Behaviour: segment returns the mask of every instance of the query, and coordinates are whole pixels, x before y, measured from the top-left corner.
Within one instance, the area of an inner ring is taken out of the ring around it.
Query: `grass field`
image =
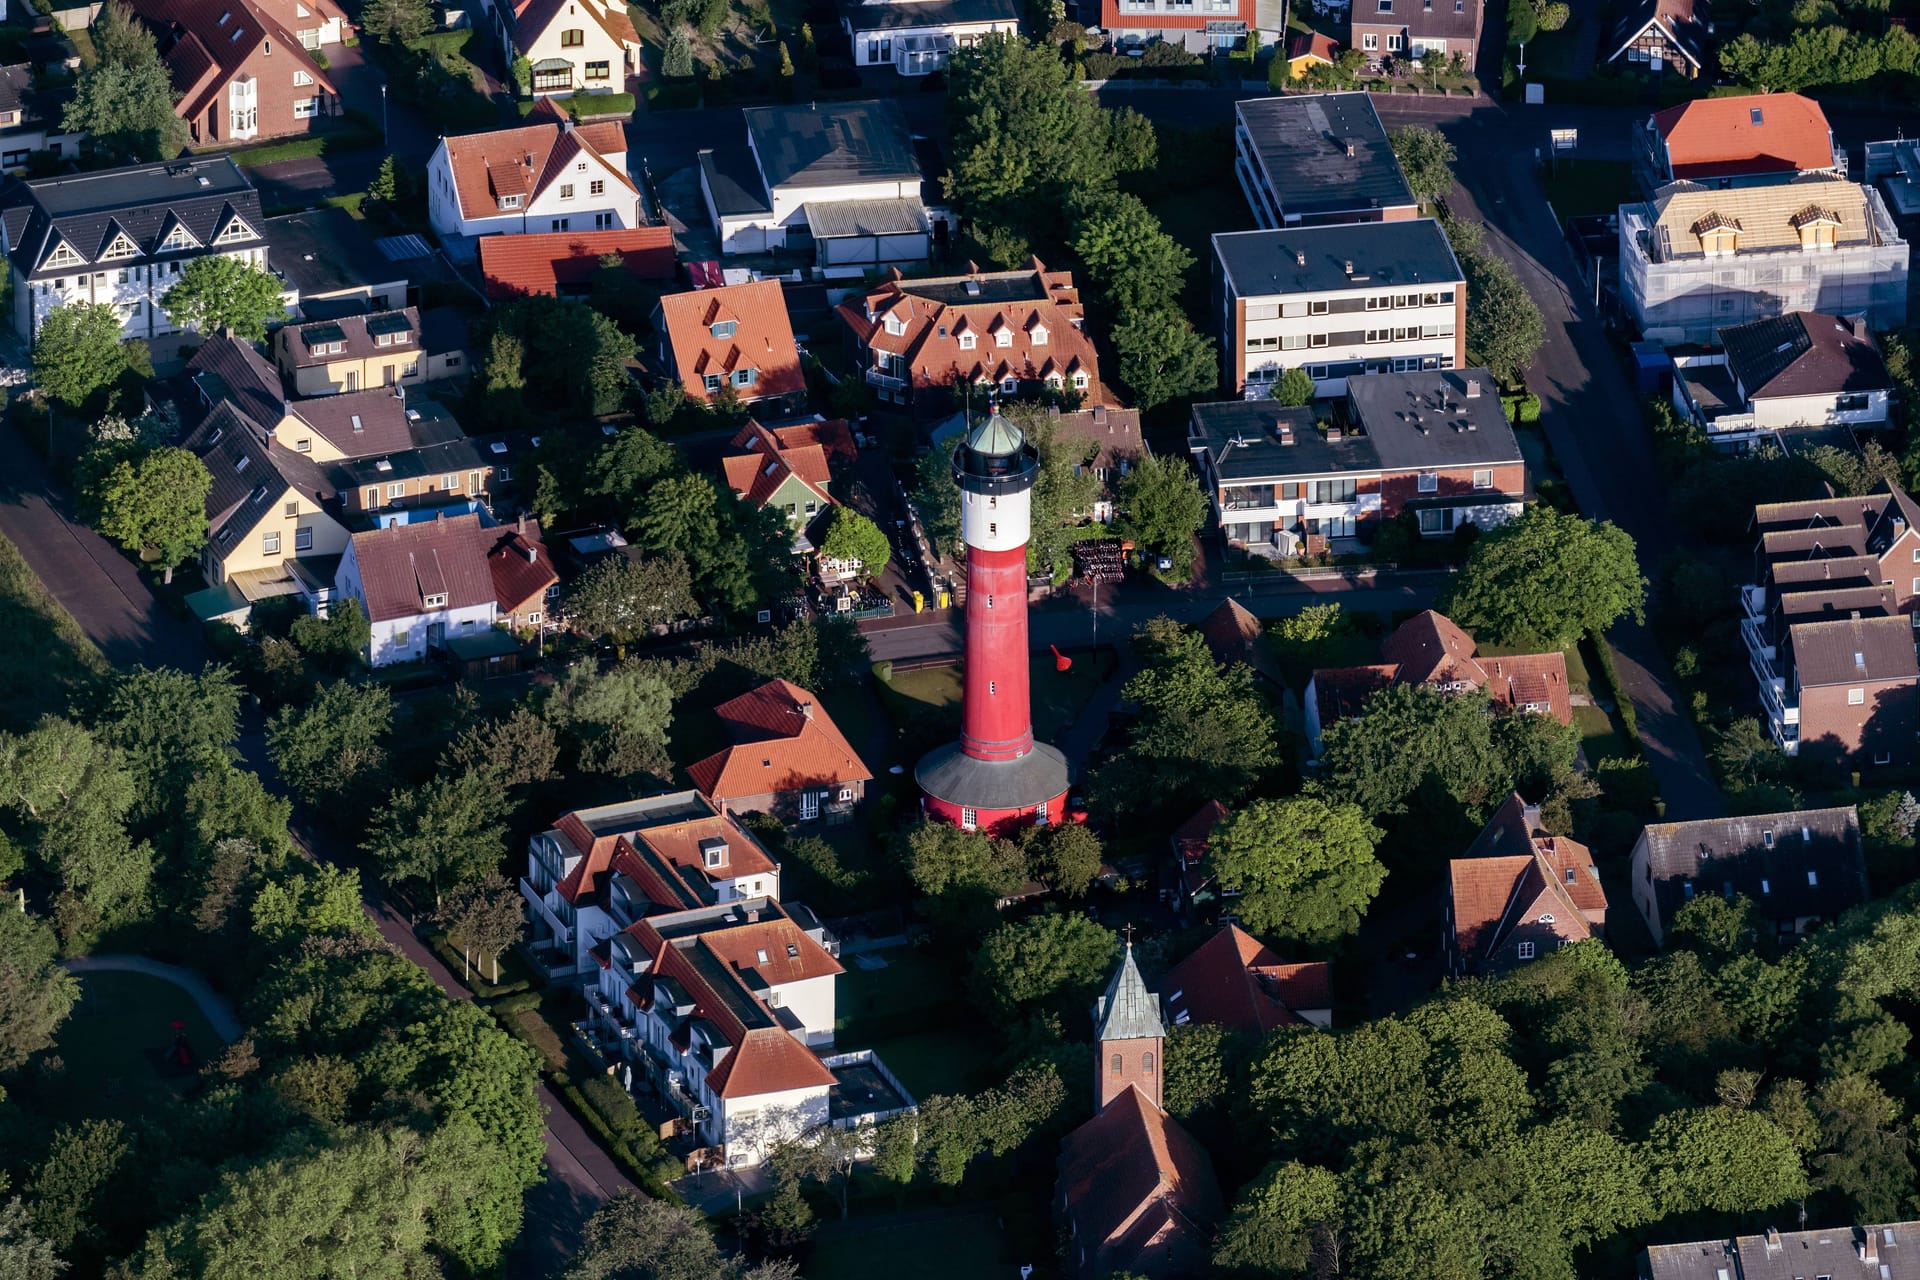
[[[109,668],[104,657],[69,614],[54,600],[12,543],[0,537],[0,729],[25,729],[47,712],[64,712],[73,696],[103,676]]]
[[[1018,1266],[1007,1258],[1008,1243],[998,1221],[997,1206],[865,1217],[824,1224],[813,1239],[803,1274],[811,1280],[867,1280],[871,1277],[912,1276],[919,1280],[987,1280],[1018,1275]]]
[[[1562,159],[1543,179],[1546,195],[1558,215],[1563,219],[1574,216],[1611,214],[1616,212],[1624,194],[1633,190],[1631,167],[1627,162],[1578,159]]]
[[[869,971],[848,960],[836,986],[837,1041],[847,1048],[872,1048],[918,1100],[934,1094],[967,1092],[991,1082],[993,1036],[966,995],[960,972],[923,949],[895,948],[882,953],[887,967]]]
[[[926,948],[897,947],[878,954],[888,963],[881,969],[865,969],[849,960],[836,984],[836,1028],[853,1028],[866,1019],[894,1017],[912,1009],[955,1002],[965,998],[956,974],[949,965],[938,964]]]
[[[82,998],[60,1033],[54,1050],[64,1065],[58,1089],[46,1091],[49,1110],[72,1105],[62,1119],[107,1115],[132,1121],[173,1103],[182,1090],[197,1085],[199,1064],[225,1047],[190,996],[168,982],[142,974],[109,972],[81,976]],[[181,1067],[171,1057],[176,1034],[173,1024],[179,1022],[194,1056],[194,1065]]]
[[[1055,671],[1051,654],[1042,651],[1032,656],[1030,671],[1030,694],[1034,733],[1040,740],[1054,742],[1078,718],[1098,689],[1113,673],[1117,657],[1108,649],[1095,652],[1070,654],[1074,665],[1066,673]],[[955,665],[895,673],[885,691],[885,701],[902,729],[930,715],[948,717],[956,724],[964,686],[962,667]]]

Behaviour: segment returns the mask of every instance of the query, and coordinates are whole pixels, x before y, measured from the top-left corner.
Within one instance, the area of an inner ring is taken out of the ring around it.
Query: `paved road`
[[[180,988],[192,998],[215,1032],[225,1042],[230,1043],[240,1038],[244,1028],[230,1000],[213,989],[202,976],[192,970],[137,955],[107,954],[64,960],[64,966],[77,975],[99,972],[132,972],[154,977]]]
[[[13,429],[0,425],[0,533],[16,544],[42,581],[116,666],[144,664],[198,671],[207,658],[204,636],[196,624],[176,618],[154,595],[138,568],[97,535],[71,518],[71,497],[52,480],[40,458]],[[527,1227],[515,1249],[509,1273],[530,1279],[556,1274],[575,1248],[585,1219],[614,1193],[634,1186],[543,1082],[538,1089],[546,1114],[547,1173],[542,1184],[529,1191],[525,1205]],[[424,946],[381,894],[372,875],[362,875],[366,907],[385,937],[427,971],[451,999],[469,999],[472,993]],[[240,747],[270,787],[279,787],[264,758],[264,741],[257,724],[250,724]],[[295,838],[309,848],[305,835],[296,829]]]

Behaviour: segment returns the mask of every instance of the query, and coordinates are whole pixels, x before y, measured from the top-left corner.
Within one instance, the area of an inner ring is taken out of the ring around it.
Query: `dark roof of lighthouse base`
[[[1037,743],[1027,755],[1009,761],[984,761],[965,755],[957,742],[940,747],[925,755],[916,768],[916,782],[925,793],[950,804],[978,810],[1012,811],[1033,809],[1056,799],[1068,791],[1069,775],[1065,757],[1051,745]]]

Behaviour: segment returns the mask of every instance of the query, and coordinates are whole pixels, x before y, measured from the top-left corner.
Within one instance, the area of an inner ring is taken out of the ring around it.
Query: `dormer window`
[[[255,233],[245,222],[236,217],[230,220],[216,237],[216,243],[229,243],[256,238]]]
[[[59,242],[48,256],[46,265],[55,267],[79,264],[84,261],[64,240]]]
[[[737,387],[752,387],[757,381],[757,370],[752,368],[742,368],[734,372],[732,376],[733,385]]]
[[[1716,212],[1710,212],[1695,222],[1690,229],[1700,241],[1704,253],[1710,256],[1728,255],[1737,252],[1739,237],[1743,229],[1739,220]]]
[[[709,327],[710,335],[715,339],[728,339],[733,337],[737,330],[737,322],[732,320],[717,321]]]
[[[1790,224],[1798,234],[1801,246],[1805,249],[1831,248],[1836,245],[1840,216],[1833,210],[1817,205],[1809,205],[1790,219]]]
[[[1003,327],[995,333],[996,346],[1002,348],[1010,348],[1013,344],[1013,336],[1011,330]]]
[[[959,345],[961,350],[974,350],[977,345],[977,336],[971,332],[959,334]],[[1920,552],[1916,552],[1916,561],[1920,563]]]
[[[1073,376],[1073,385],[1076,390],[1086,390],[1089,385],[1089,380],[1088,375],[1084,372],[1076,372]]]
[[[176,224],[163,241],[161,246],[162,250],[175,250],[198,247],[198,242],[182,225]]]
[[[904,334],[904,322],[894,315],[890,314],[884,318],[883,326],[886,333],[893,336],[900,336]]]
[[[122,231],[101,255],[102,260],[115,260],[138,256],[139,248],[128,235]]]
[[[1048,331],[1044,325],[1035,325],[1030,332],[1030,339],[1033,345],[1043,346],[1048,344]]]
[[[445,593],[436,593],[425,596],[423,600],[424,607],[428,609],[437,609],[446,608],[449,596]]]
[[[511,210],[520,208],[522,203],[522,196],[517,194],[501,195],[498,199],[498,209],[503,210]]]

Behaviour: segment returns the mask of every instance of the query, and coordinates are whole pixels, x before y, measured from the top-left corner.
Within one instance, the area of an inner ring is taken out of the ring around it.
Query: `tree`
[[[97,393],[112,386],[128,368],[119,316],[111,305],[73,302],[58,306],[46,314],[33,338],[32,356],[36,383],[50,398],[69,409],[78,410],[92,400]]]
[[[1511,774],[1495,749],[1484,694],[1448,694],[1430,686],[1401,684],[1379,691],[1368,700],[1363,714],[1336,721],[1324,733],[1321,778],[1326,794],[1358,805],[1369,818],[1405,813],[1417,796],[1429,805],[1442,798],[1476,825],[1511,792]]]
[[[668,36],[662,66],[662,74],[669,79],[687,80],[694,76],[694,67],[691,45],[684,30],[675,28]]]
[[[165,447],[116,464],[100,485],[98,531],[131,552],[150,553],[170,584],[175,567],[192,557],[205,545],[208,529],[206,502],[213,480],[199,457],[181,448]]]
[[[1082,823],[1064,823],[1030,829],[1025,837],[1026,855],[1031,874],[1047,887],[1068,897],[1083,897],[1099,874],[1102,861],[1102,849],[1099,839]]]
[[[281,285],[275,277],[239,257],[217,254],[193,258],[186,264],[179,279],[163,296],[160,302],[174,323],[208,336],[230,329],[247,342],[263,342],[269,325],[284,319],[287,313],[280,297]]]
[[[16,1195],[0,1206],[0,1275],[12,1280],[56,1280],[68,1265],[56,1256],[52,1244],[33,1231],[29,1213],[23,1201]]]
[[[1112,339],[1119,361],[1119,377],[1132,391],[1137,404],[1144,411],[1176,399],[1208,393],[1218,385],[1219,370],[1213,340],[1198,333],[1184,313],[1170,303],[1137,312],[1121,321],[1113,328]]]
[[[101,738],[123,750],[137,787],[136,817],[158,816],[179,802],[194,774],[209,763],[229,760],[238,735],[242,691],[226,667],[206,666],[198,676],[173,668],[153,669],[141,666],[116,678],[99,720]]]
[[[964,555],[960,537],[960,511],[959,490],[953,479],[952,452],[934,448],[922,456],[916,464],[912,503],[935,556],[960,557]]]
[[[310,614],[296,618],[290,628],[289,639],[298,650],[322,669],[337,675],[343,675],[357,668],[367,660],[371,641],[371,624],[358,601],[349,597],[332,603],[325,618]]]
[[[1242,1192],[1215,1244],[1213,1260],[1218,1267],[1251,1269],[1269,1275],[1313,1275],[1316,1249],[1326,1234],[1337,1230],[1343,1218],[1345,1197],[1338,1176],[1329,1170],[1293,1161],[1270,1166]]]
[[[1124,317],[1178,297],[1194,257],[1175,239],[1167,234],[1143,201],[1134,195],[1108,192],[1095,197],[1076,218],[1071,248],[1085,265],[1088,274],[1116,315]]]
[[[1120,515],[1117,524],[1123,536],[1132,537],[1143,550],[1165,556],[1173,562],[1172,576],[1183,579],[1191,569],[1195,536],[1204,521],[1207,509],[1206,498],[1187,463],[1181,458],[1155,455],[1139,458],[1122,479],[1119,494]]]
[[[739,1258],[722,1255],[704,1218],[696,1211],[679,1204],[622,1192],[593,1214],[586,1224],[583,1244],[563,1280],[785,1280],[795,1273],[771,1271],[765,1266],[747,1271]]]
[[[436,910],[442,905],[445,889],[476,880],[495,870],[505,857],[504,798],[483,774],[438,775],[419,788],[398,790],[371,819],[363,849],[380,865],[389,883],[411,880],[425,882],[434,894]]]
[[[1833,486],[1836,492],[1849,497],[1873,493],[1883,482],[1902,483],[1900,461],[1876,440],[1868,440],[1856,450],[1832,445],[1821,445],[1806,451],[1805,457]]]
[[[444,760],[457,770],[482,774],[497,788],[527,785],[547,781],[557,773],[560,747],[555,727],[531,709],[523,706],[517,708],[504,719],[473,726],[450,744]]]
[[[307,938],[331,936],[372,938],[377,932],[361,903],[359,871],[322,864],[292,872],[263,884],[252,903],[251,928],[255,937],[271,947],[302,944]]]
[[[525,922],[523,901],[511,883],[496,874],[459,883],[446,893],[435,916],[460,943],[470,976],[472,957],[476,954],[492,965],[492,981],[499,982],[497,957],[521,937]]]
[[[1302,796],[1284,800],[1256,800],[1229,815],[1210,835],[1207,864],[1220,885],[1240,890],[1234,909],[1251,931],[1315,943],[1330,943],[1355,931],[1386,876],[1386,869],[1375,859],[1374,850],[1383,835],[1355,805]]]
[[[383,160],[366,193],[368,198],[390,207],[398,203],[404,176],[394,154],[388,154]]]
[[[903,842],[903,858],[910,880],[923,895],[938,896],[957,890],[982,889],[999,896],[1017,889],[1026,877],[1026,860],[1018,845],[946,823],[923,821],[908,830]]]
[[[1533,0],[1509,0],[1508,11],[1508,40],[1511,45],[1523,45],[1532,41],[1538,33],[1538,19]]]
[[[1455,246],[1467,284],[1467,319],[1466,344],[1470,363],[1485,366],[1505,386],[1519,385],[1545,338],[1544,322],[1538,307],[1508,261],[1476,247],[1462,250],[1457,242]],[[1457,222],[1450,219],[1445,224],[1452,239]]]
[[[656,627],[697,614],[688,564],[680,555],[671,553],[650,557],[609,556],[591,566],[576,579],[566,597],[566,615],[574,627],[588,637],[608,637],[623,653],[625,645],[651,632]]]
[[[1080,913],[1060,914],[1052,912],[1001,925],[986,936],[974,960],[971,977],[975,1000],[1004,1020],[1042,1004],[1078,1009],[1106,979],[1119,949],[1116,935]]]
[[[586,466],[581,487],[587,495],[599,500],[602,511],[617,521],[622,528],[634,528],[645,510],[653,488],[661,480],[685,470],[676,448],[643,428],[629,425],[600,446]]]
[[[90,1119],[78,1127],[62,1126],[56,1134],[28,1189],[32,1198],[35,1229],[59,1251],[70,1251],[83,1235],[98,1235],[98,1205],[104,1189],[129,1152],[128,1134],[122,1122],[110,1119]]]
[[[1709,1210],[1720,1213],[1752,1212],[1779,1207],[1808,1193],[1798,1153],[1784,1133],[1761,1113],[1716,1107],[1664,1114],[1654,1122],[1645,1147],[1659,1215]]]
[[[1302,367],[1287,368],[1274,383],[1270,394],[1272,399],[1284,406],[1306,406],[1312,404],[1317,394],[1316,383],[1310,374]]]
[[[887,535],[869,518],[845,506],[835,506],[820,548],[820,554],[829,561],[857,563],[865,576],[878,577],[884,570],[891,554],[891,547]]]
[[[268,751],[273,764],[298,798],[311,807],[351,811],[365,799],[364,791],[385,768],[387,759],[384,741],[392,725],[391,692],[383,685],[356,685],[343,681],[321,686],[309,707],[285,707],[267,723]]]
[[[1430,205],[1451,192],[1454,182],[1451,167],[1457,156],[1451,143],[1437,129],[1421,125],[1406,125],[1390,130],[1389,139],[1395,156],[1414,196],[1422,205]]]
[[[642,773],[664,778],[673,767],[666,746],[672,721],[672,691],[658,672],[630,664],[600,674],[591,660],[573,665],[547,704],[545,715],[571,746],[578,769],[624,777]]]
[[[1441,610],[1483,643],[1567,646],[1588,635],[1599,635],[1624,615],[1643,622],[1647,583],[1640,573],[1631,536],[1610,522],[1595,522],[1536,504],[1519,517],[1488,532],[1476,542],[1463,570],[1447,587]]]
[[[62,118],[63,131],[85,135],[88,150],[110,163],[154,162],[175,155],[186,143],[187,128],[175,110],[173,89],[165,63],[160,58],[154,38],[123,3],[111,3],[103,9],[93,31],[97,60],[82,70]]]
[[[387,44],[403,45],[423,37],[433,29],[433,18],[427,0],[366,0],[361,12],[360,23],[363,32]]]
[[[53,1044],[55,1035],[79,998],[79,982],[57,962],[58,944],[53,929],[39,918],[9,906],[0,909],[0,1072],[10,1072]]]

